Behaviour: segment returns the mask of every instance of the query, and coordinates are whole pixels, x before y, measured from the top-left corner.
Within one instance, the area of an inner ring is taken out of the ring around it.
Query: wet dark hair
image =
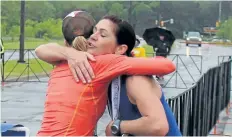
[[[133,28],[127,21],[125,21],[114,15],[107,15],[102,18],[103,19],[107,19],[111,21],[115,24],[116,28],[115,26],[115,34],[118,46],[119,45],[120,45],[124,44],[128,46],[128,50],[126,51],[126,55],[129,56],[131,56],[131,52],[135,45],[136,40],[136,36]]]
[[[114,15],[107,15],[102,18],[103,19],[107,19],[111,21],[115,24],[115,34],[117,42],[118,45],[124,44],[128,46],[126,53],[127,56],[131,56],[131,52],[133,49],[135,45],[137,39],[133,28],[127,21],[125,21]],[[122,78],[122,84],[125,84],[126,80],[128,76],[129,75],[122,75],[121,80]],[[108,89],[110,92],[111,88],[111,84]]]

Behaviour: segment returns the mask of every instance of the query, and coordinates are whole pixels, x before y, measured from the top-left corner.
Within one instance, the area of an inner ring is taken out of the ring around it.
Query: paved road
[[[5,54],[5,60],[18,60],[19,58],[19,50],[6,50],[4,54]],[[24,59],[27,60],[28,58],[31,59],[36,57],[34,50],[25,50],[24,53]]]
[[[232,56],[232,47],[227,47],[212,45],[204,44],[201,49],[202,61],[202,73],[199,72],[198,68],[201,68],[201,56],[196,56],[194,55],[199,55],[199,48],[195,45],[191,45],[190,50],[190,55],[188,58],[186,55],[186,47],[184,43],[175,42],[176,46],[176,47],[172,49],[171,54],[175,54],[174,55],[169,55],[171,56],[167,57],[171,59],[176,58],[172,61],[176,64],[178,72],[179,73],[175,73],[172,79],[170,81],[172,74],[168,74],[170,75],[163,77],[165,78],[164,82],[160,82],[166,84],[168,80],[170,80],[166,86],[167,87],[173,87],[175,86],[179,88],[186,88],[186,87],[183,83],[183,80],[187,87],[190,87],[191,87],[194,81],[193,82],[193,78],[196,82],[200,76],[206,72],[209,68],[214,67],[218,65],[218,56],[228,56]],[[180,93],[184,91],[186,89],[184,89],[165,88],[166,96],[169,97],[175,96]],[[177,64],[177,59],[176,54],[180,54],[178,58],[178,62]],[[228,60],[228,57],[225,57],[224,61]],[[220,57],[220,62],[224,59]],[[175,82],[177,77],[177,85]]]
[[[19,123],[24,125],[30,128],[32,135],[35,135],[39,128],[43,112],[43,106],[45,97],[45,93],[47,85],[46,83],[36,83],[30,82],[32,83],[14,83],[6,84],[2,89],[2,98],[1,102],[2,114],[2,121],[6,121],[10,123]],[[203,45],[202,48],[203,62],[204,60],[203,67],[203,71],[206,71],[210,67],[217,65],[217,56],[222,55],[228,55],[232,54],[232,47],[221,47],[209,45]],[[107,110],[103,116],[100,120],[98,124],[98,135],[104,135],[104,130],[107,124],[109,123],[110,119]],[[171,97],[176,95],[184,91],[186,89],[181,89],[165,88],[164,90],[166,97]],[[201,76],[196,74],[199,73],[195,70],[193,68],[193,63],[190,62],[189,58],[183,56],[182,58],[186,65],[191,69],[190,73],[191,72],[195,78]],[[185,54],[185,48],[184,44],[178,44],[172,51],[172,53]],[[191,81],[190,78],[186,76],[187,72],[183,72],[186,68],[180,65],[180,74],[185,78],[184,81]],[[190,54],[197,54],[197,48],[191,47]],[[170,81],[171,84],[175,83],[175,78],[174,81]],[[167,80],[170,75],[164,78]],[[180,86],[184,86],[181,83]]]

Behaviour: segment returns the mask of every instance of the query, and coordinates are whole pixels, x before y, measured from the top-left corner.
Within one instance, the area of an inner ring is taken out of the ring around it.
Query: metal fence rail
[[[2,56],[1,76],[2,82],[47,82],[49,77],[49,73],[41,63],[40,61],[37,57],[34,52],[34,49],[25,49],[24,54],[25,63],[16,62],[18,61],[19,53],[19,49],[13,49],[11,50],[5,50],[5,52]],[[185,59],[186,55],[182,54],[170,54],[167,58],[171,59],[176,66],[177,70],[166,77],[165,75],[165,83],[163,83],[163,87],[168,88],[186,88],[186,89],[190,86],[196,81],[197,77],[201,75],[202,71],[202,56],[194,55],[190,55],[188,59]],[[33,68],[33,65],[37,65],[38,68],[41,69],[41,73],[36,73]],[[9,67],[7,68],[11,70],[6,70],[7,66],[11,60],[15,60],[14,64],[13,64],[10,69]],[[21,71],[17,70],[17,69],[19,65],[23,66],[25,67]],[[196,73],[192,74],[194,73],[189,69],[191,69],[194,68]],[[16,70],[17,71],[17,75],[13,75],[13,74]],[[32,64],[31,59],[35,60]],[[183,87],[178,86],[181,84]],[[183,72],[185,72],[185,75],[183,75]]]
[[[208,135],[210,131],[216,123],[217,119],[219,118],[219,114],[228,104],[230,99],[231,83],[231,59],[229,61],[222,63],[218,66],[210,69],[199,79],[193,87],[189,89],[177,96],[173,98],[167,100],[176,118],[178,124],[181,131],[184,136],[204,136]]]
[[[220,63],[230,60],[231,60],[232,56],[231,55],[227,55],[225,56],[218,56],[218,65],[220,65]]]
[[[48,77],[49,77],[49,73],[38,58],[37,57],[34,52],[34,49],[25,49],[24,53],[25,61],[26,62],[21,63],[16,60],[16,58],[18,58],[19,49],[14,49],[10,50],[5,50],[5,53],[3,53],[2,57],[1,76],[2,82],[47,82]],[[36,67],[36,69],[40,69],[41,72],[39,74],[35,72],[34,67],[35,65]],[[11,65],[11,68],[7,67],[7,65]],[[20,69],[22,70],[18,70],[19,68],[19,66],[21,66]],[[52,64],[51,66],[50,64],[51,68],[53,68]],[[46,80],[42,79],[44,78],[47,78]]]
[[[176,67],[176,69],[173,73],[164,76],[165,80],[164,84],[162,81],[162,87],[167,88],[172,88],[187,89],[193,85],[201,75],[202,73],[203,57],[200,55],[189,55],[188,57],[184,54],[170,54],[166,57],[168,58],[171,60],[172,60]],[[154,57],[155,54],[153,53],[146,53],[148,57]]]

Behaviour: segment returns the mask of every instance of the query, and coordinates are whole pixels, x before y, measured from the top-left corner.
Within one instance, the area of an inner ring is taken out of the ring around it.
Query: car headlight
[[[188,37],[187,40],[190,40]]]
[[[202,41],[201,37],[200,39],[199,37],[199,41]]]

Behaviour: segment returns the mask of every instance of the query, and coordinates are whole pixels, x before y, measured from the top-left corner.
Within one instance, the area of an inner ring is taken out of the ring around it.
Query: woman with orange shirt
[[[104,17],[94,28],[94,31],[87,42],[82,36],[83,36],[87,39],[90,33],[90,28],[94,25],[90,15],[89,17],[86,12],[76,12],[71,15],[71,19],[69,16],[64,19],[63,24],[63,32],[67,47],[60,47],[60,52],[63,52],[71,46],[77,50],[86,51],[94,55],[96,60],[90,64],[95,74],[95,79],[89,84],[77,83],[74,78],[67,62],[65,61],[56,64],[56,68],[51,73],[46,96],[45,109],[41,128],[38,133],[38,136],[92,136],[97,122],[102,115],[105,109],[107,101],[107,90],[111,80],[123,74],[136,75],[164,75],[174,71],[175,67],[170,60],[163,58],[151,58],[147,59],[137,58],[131,58],[120,54],[130,54],[131,51],[135,43],[135,35],[132,27],[127,22],[119,20],[115,20],[109,16]],[[47,45],[43,45],[36,49],[36,54],[40,59],[48,61],[44,56],[44,55],[54,51],[46,51],[47,53],[42,52]],[[79,20],[74,20],[74,16],[76,18],[80,17]],[[72,28],[72,32],[68,29]]]

